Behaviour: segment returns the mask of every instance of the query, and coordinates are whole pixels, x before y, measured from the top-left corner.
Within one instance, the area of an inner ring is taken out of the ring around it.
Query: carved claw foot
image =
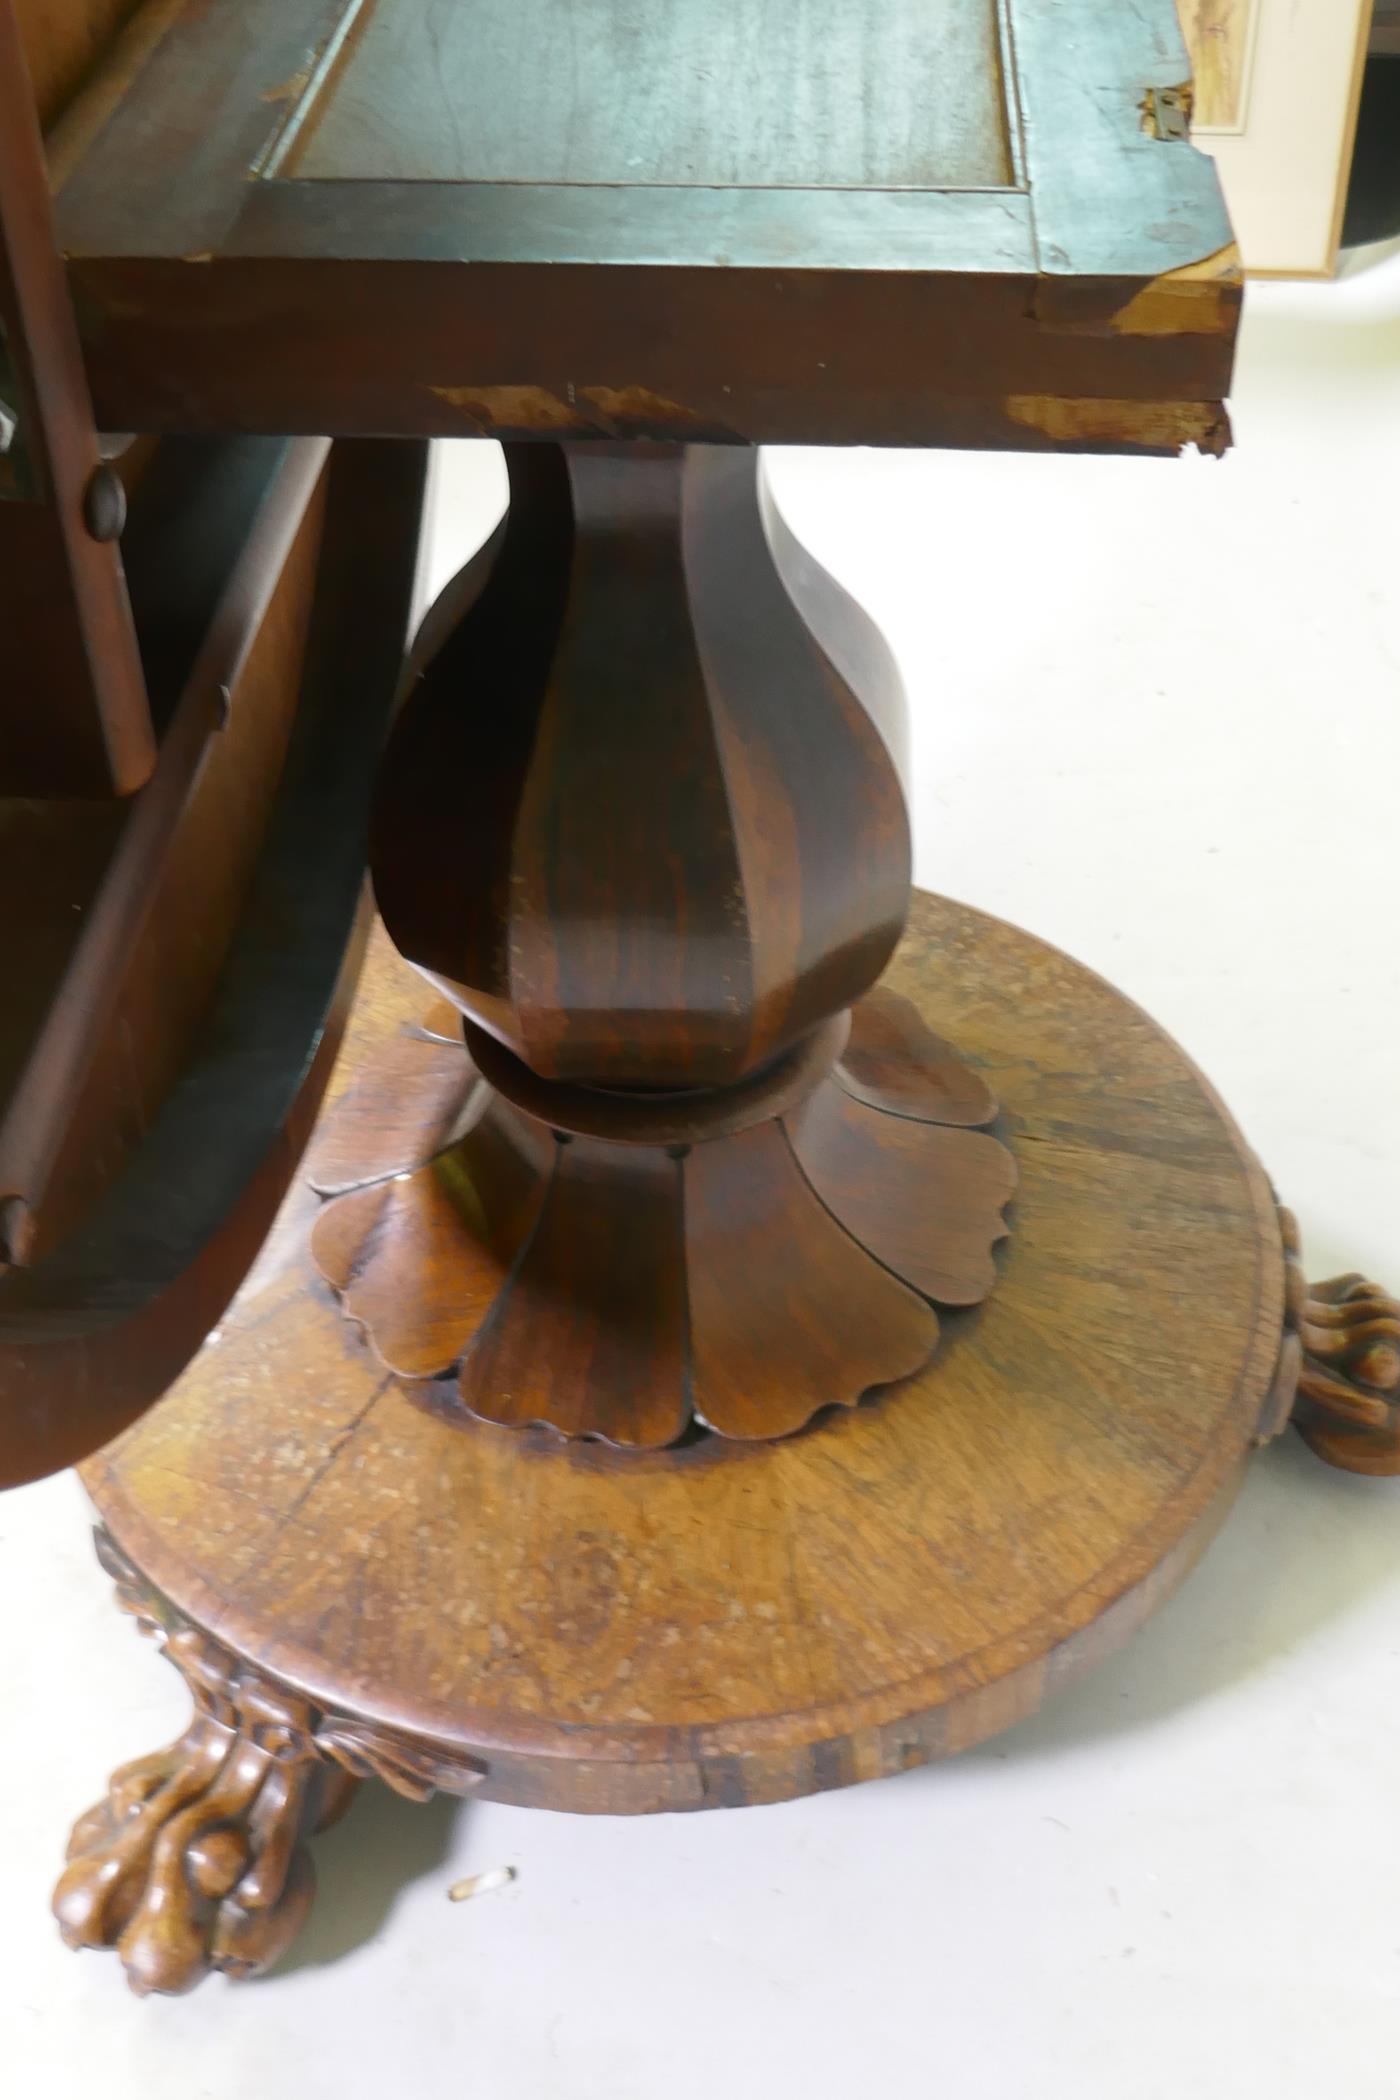
[[[1291,1419],[1311,1448],[1330,1464],[1349,1471],[1382,1476],[1400,1475],[1400,1302],[1358,1274],[1350,1274],[1310,1287],[1303,1272],[1299,1228],[1291,1212],[1280,1210],[1287,1274],[1286,1332],[1279,1376],[1292,1386]]]
[[[411,1799],[423,1800],[436,1789],[463,1793],[483,1776],[480,1766],[389,1735],[351,1718],[326,1714],[266,1678],[171,1611],[104,1533],[97,1533],[99,1556],[117,1583],[119,1599],[161,1643],[189,1686],[196,1712],[176,1744],[117,1770],[106,1797],[75,1824],[53,1907],[68,1946],[116,1948],[135,1992],[185,1992],[211,1971],[242,1979],[262,1972],[287,1950],[304,1920],[314,1894],[314,1869],[301,1839],[343,1815],[362,1777],[377,1776]]]

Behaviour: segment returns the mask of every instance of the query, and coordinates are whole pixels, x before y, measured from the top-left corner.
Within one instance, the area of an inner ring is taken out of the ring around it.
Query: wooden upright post
[[[124,514],[121,484],[101,459],[72,307],[55,239],[44,151],[22,43],[11,0],[0,0],[0,694],[0,795],[33,797],[126,794],[143,784],[154,764],[155,744],[138,648],[116,543]]]

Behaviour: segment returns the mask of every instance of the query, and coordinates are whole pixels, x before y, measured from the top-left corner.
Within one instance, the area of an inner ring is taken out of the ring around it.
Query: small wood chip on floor
[[[513,1882],[516,1877],[516,1868],[506,1865],[464,1878],[450,1886],[447,1893],[450,1901],[461,1902],[492,1892]]]

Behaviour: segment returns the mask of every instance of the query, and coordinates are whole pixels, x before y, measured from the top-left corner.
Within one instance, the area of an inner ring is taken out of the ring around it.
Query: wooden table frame
[[[1008,188],[871,190],[302,179],[297,150],[370,10],[358,0],[257,0],[200,8],[159,0],[73,121],[86,143],[60,193],[60,223],[102,420],[125,427],[480,435],[1044,447],[1161,451],[1221,446],[1239,282],[1212,169],[1185,141],[1153,135],[1152,94],[1182,80],[1180,40],[1136,10],[1121,10],[1107,35],[1095,0],[1000,0],[1003,80],[1014,182]]]
[[[180,1741],[123,1769],[74,1831],[54,1908],[70,1945],[116,1948],[138,1992],[257,1973],[291,1944],[315,1886],[304,1837],[343,1811],[359,1779],[611,1814],[777,1801],[947,1756],[1022,1715],[1125,1637],[1181,1578],[1224,1513],[1252,1449],[1294,1421],[1326,1460],[1359,1472],[1400,1473],[1400,1306],[1356,1276],[1308,1291],[1292,1225],[1208,1084],[1130,1001],[1030,936],[912,891],[898,671],[876,632],[773,512],[754,445],[794,440],[1163,453],[1222,449],[1240,279],[1211,169],[1183,136],[1183,56],[1169,0],[950,0],[943,56],[977,51],[975,131],[1000,93],[1002,126],[958,167],[1008,173],[1001,186],[396,179],[307,150],[386,0],[151,0],[55,141],[61,233],[99,419],[144,432],[334,434],[324,553],[283,692],[298,705],[282,797],[203,1047],[180,1072],[131,1181],[149,1248],[80,1223],[35,1265],[0,1281],[0,1378],[39,1374],[38,1400],[1,1416],[20,1478],[121,1435],[85,1467],[121,1602],[161,1638],[195,1702]],[[417,515],[421,443],[434,433],[507,438],[508,513],[419,632],[383,756]],[[311,1162],[241,1299],[226,1314],[327,1074],[366,819],[380,941]],[[176,862],[185,801],[148,852],[129,857],[123,904]],[[207,743],[240,697],[199,672],[185,713]],[[454,115],[475,77],[464,59],[443,83]],[[405,35],[425,33],[421,0],[394,0]]]

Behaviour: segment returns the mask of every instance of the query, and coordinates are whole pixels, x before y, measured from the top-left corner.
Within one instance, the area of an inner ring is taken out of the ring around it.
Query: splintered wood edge
[[[1238,243],[1232,242],[1212,254],[1161,275],[1139,290],[1112,318],[1111,332],[1122,336],[1155,337],[1188,334],[1226,334],[1234,324],[1244,275]]]
[[[1233,439],[1228,414],[1222,402],[1141,401],[1015,393],[1004,398],[1003,409],[1011,425],[1035,433],[1054,447],[1138,451],[1171,456],[1193,446],[1206,455],[1221,457]]]

